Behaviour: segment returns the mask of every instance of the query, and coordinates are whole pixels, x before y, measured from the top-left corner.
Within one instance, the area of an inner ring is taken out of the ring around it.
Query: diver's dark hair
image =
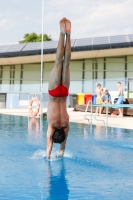
[[[52,137],[54,143],[60,143],[61,144],[65,139],[65,135],[64,128],[58,129],[56,127]]]

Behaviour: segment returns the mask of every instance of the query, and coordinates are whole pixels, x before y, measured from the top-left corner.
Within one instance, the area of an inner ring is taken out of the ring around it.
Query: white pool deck
[[[125,116],[123,118],[117,117],[111,117],[109,114],[108,121],[108,126],[112,127],[116,127],[121,128],[132,129],[133,131],[133,117],[129,117]],[[84,120],[84,112],[75,111],[74,112],[72,108],[67,108],[70,120],[70,122],[82,123],[86,124],[89,122],[86,120]],[[0,109],[0,114],[4,114],[13,115],[29,117],[29,113],[28,109]],[[93,116],[92,124],[104,125],[103,124],[102,122],[95,121]],[[96,117],[101,120],[106,120],[106,115],[102,115],[104,116]],[[90,114],[91,113],[87,112],[87,118],[90,118]],[[43,112],[47,112],[47,109],[45,108],[44,107]]]

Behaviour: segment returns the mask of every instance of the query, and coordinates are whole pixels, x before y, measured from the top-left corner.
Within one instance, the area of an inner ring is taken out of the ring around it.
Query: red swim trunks
[[[64,85],[60,84],[59,86],[52,90],[48,90],[48,92],[51,96],[56,97],[67,97],[68,95],[68,90]]]

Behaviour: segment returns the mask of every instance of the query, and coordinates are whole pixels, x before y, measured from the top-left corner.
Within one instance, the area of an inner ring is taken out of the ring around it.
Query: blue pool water
[[[71,126],[64,158],[57,161],[47,161],[45,157],[47,124],[45,118],[43,121],[41,127],[39,120],[33,118],[29,120],[25,117],[21,117],[4,115],[0,115],[0,194],[0,200],[49,200],[65,200],[69,199],[82,200],[89,200],[93,199],[100,200],[113,200],[117,199],[120,200],[133,200],[133,131],[131,130],[112,128],[108,128],[107,134],[104,127],[97,126],[89,127],[82,124],[71,123]],[[57,155],[59,147],[59,145],[54,145],[53,157]]]

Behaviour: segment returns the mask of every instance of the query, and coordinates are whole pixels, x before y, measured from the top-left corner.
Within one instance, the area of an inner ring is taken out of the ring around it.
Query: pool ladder
[[[92,124],[92,109],[93,105],[91,100],[89,100],[87,105],[86,108],[84,116],[85,121],[86,120],[88,120],[88,125],[90,120],[89,119],[89,118],[86,117],[87,112],[89,105],[91,108],[91,126]],[[95,120],[98,121],[104,122],[103,123],[105,127],[105,121],[104,120],[100,120],[96,118],[96,116],[98,112],[98,107],[96,107],[96,111],[94,117]]]

